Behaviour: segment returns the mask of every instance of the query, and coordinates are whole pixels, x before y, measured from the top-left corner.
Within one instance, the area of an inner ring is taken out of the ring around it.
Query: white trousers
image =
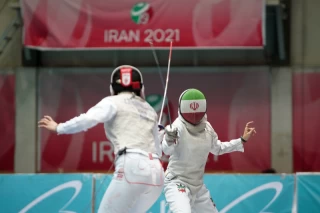
[[[164,172],[161,164],[158,159],[150,159],[149,157],[136,153],[126,153],[119,157],[116,162],[116,168],[111,182],[101,201],[98,211],[98,213],[145,213],[157,200],[161,194],[163,188]]]
[[[164,191],[166,200],[169,205],[170,211],[173,213],[219,213],[215,205],[215,204],[211,198],[210,193],[204,184],[202,186],[198,193],[192,196],[187,186],[181,183],[177,180],[173,181],[167,182],[166,181]]]

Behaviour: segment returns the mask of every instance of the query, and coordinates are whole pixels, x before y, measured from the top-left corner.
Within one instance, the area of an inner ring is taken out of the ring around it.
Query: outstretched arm
[[[237,139],[232,140],[228,142],[221,142],[218,138],[217,134],[213,131],[213,138],[212,142],[211,153],[215,155],[220,155],[236,151],[244,152],[244,149],[243,144],[247,141],[249,140],[250,136],[256,133],[255,128],[251,128],[250,129],[249,124],[253,122],[248,122],[246,125],[243,136]]]
[[[57,124],[50,116],[45,116],[38,122],[38,126],[45,128],[49,130],[57,132],[59,134],[71,134],[81,132],[93,127],[99,123],[103,123],[112,119],[116,115],[117,111],[116,106],[107,98],[105,98],[98,103],[98,104],[91,108],[85,113],[73,118],[68,121],[64,123]]]
[[[235,139],[228,142],[221,142],[218,138],[216,134],[212,142],[211,153],[215,155],[221,155],[223,154],[232,152],[237,151],[244,152],[244,148],[242,142],[240,138],[239,139]]]

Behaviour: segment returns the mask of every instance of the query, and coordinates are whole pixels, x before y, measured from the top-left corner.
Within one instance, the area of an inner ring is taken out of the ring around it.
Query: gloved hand
[[[165,139],[169,147],[170,146],[173,144],[174,144],[178,137],[178,129],[176,127],[172,127],[168,126],[165,129]]]

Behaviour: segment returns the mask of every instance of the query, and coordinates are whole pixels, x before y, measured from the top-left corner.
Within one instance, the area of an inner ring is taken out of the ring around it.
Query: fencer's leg
[[[114,177],[105,193],[99,206],[98,213],[128,213],[130,209],[134,206],[138,199],[140,194],[144,187],[143,185],[135,184],[129,184],[124,178],[117,177],[117,173],[115,173]]]
[[[215,204],[210,195],[210,193],[209,191],[203,183],[203,185],[202,187],[197,194],[194,202],[192,206],[192,213],[218,213],[218,211]]]
[[[159,182],[154,179],[153,175],[149,176],[150,180],[154,180],[155,185],[149,184],[144,184],[145,190],[141,192],[138,199],[135,203],[131,210],[127,213],[143,213],[145,212],[152,207],[152,206],[157,200],[161,194],[163,189],[163,183],[164,171],[162,166],[159,160],[158,159],[154,159],[152,160],[148,159],[147,161],[150,167],[152,171],[151,173],[156,174],[159,176]]]
[[[164,175],[163,169],[159,161],[160,160],[149,159],[148,157],[135,153],[130,153],[125,156],[121,156],[117,161],[116,171],[112,180],[101,202],[98,213],[141,213],[144,211],[148,210],[157,199],[161,193],[163,186],[163,182],[162,178]],[[141,196],[145,194],[150,194],[147,198],[145,196]],[[145,198],[145,203],[140,201]],[[160,186],[152,186],[152,184]],[[156,176],[152,175],[156,174]]]
[[[147,212],[147,210],[151,208],[154,203],[155,203],[160,196],[162,192],[163,188],[163,186],[149,186],[146,192],[140,195],[140,196],[136,202],[135,203],[133,207],[128,213],[143,213]]]
[[[164,193],[165,191],[165,196],[166,200],[169,205],[170,211],[173,213],[191,213],[190,196],[190,190],[184,185],[180,183],[176,182],[170,182],[165,184]]]

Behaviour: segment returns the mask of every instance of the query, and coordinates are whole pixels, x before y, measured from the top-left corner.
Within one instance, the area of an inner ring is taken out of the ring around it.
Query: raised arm
[[[72,134],[84,131],[95,126],[99,123],[103,123],[112,119],[116,115],[117,111],[116,106],[112,103],[110,99],[104,98],[100,102],[90,109],[85,113],[73,118],[66,122],[58,124],[49,116],[45,116],[38,122],[39,126],[47,129],[52,131],[56,131],[59,134]]]

